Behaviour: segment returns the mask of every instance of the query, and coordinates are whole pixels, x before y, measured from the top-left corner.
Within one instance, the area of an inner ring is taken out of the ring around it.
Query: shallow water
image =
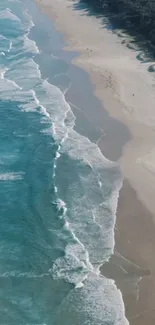
[[[0,206],[1,216],[0,239],[0,325],[60,324],[92,324],[96,325],[125,324],[124,308],[121,295],[112,281],[100,275],[99,266],[111,256],[114,246],[114,229],[117,200],[122,181],[118,166],[104,157],[98,147],[87,138],[76,132],[74,127],[76,122],[75,117],[64,97],[70,81],[67,72],[69,62],[62,60],[61,55],[62,37],[56,32],[45,17],[41,15],[35,5],[30,1],[2,0],[0,4],[0,99],[0,137],[1,141],[0,152]]]

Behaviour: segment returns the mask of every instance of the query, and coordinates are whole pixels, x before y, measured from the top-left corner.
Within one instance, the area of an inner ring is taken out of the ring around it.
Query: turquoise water
[[[0,325],[79,325],[84,324],[99,325],[126,324],[122,298],[113,281],[101,276],[99,269],[100,265],[110,257],[113,251],[114,243],[114,228],[118,194],[121,186],[121,178],[118,166],[104,158],[96,144],[92,143],[89,139],[77,133],[74,129],[76,119],[65,99],[65,94],[69,85],[67,69],[69,63],[62,60],[60,50],[61,37],[50,29],[50,22],[43,24],[46,18],[40,14],[35,5],[30,1],[1,0],[0,5],[0,159],[0,222]]]

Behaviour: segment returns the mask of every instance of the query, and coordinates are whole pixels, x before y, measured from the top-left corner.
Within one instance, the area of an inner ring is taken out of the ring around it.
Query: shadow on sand
[[[108,0],[104,1],[98,1],[80,0],[77,2],[73,3],[73,9],[81,11],[81,15],[95,16],[102,22],[102,26],[107,29],[118,35],[118,36],[122,38],[122,43],[126,45],[129,49],[134,51],[138,51],[137,55],[137,59],[144,63],[150,63],[148,70],[150,72],[155,72],[155,65],[153,64],[155,60],[155,46],[148,37],[148,31],[143,28],[138,24],[139,20],[137,16],[130,16],[126,13],[124,7],[121,11],[115,5],[115,9],[110,10]]]

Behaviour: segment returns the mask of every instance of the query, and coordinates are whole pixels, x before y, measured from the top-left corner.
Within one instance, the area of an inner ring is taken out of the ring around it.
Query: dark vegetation
[[[77,6],[79,10],[81,6],[86,9],[88,14],[95,14],[95,15],[107,17],[112,26],[114,30],[120,29],[124,29],[133,36],[135,37],[135,39],[144,44],[145,42],[145,47],[155,56],[155,0],[81,0]]]

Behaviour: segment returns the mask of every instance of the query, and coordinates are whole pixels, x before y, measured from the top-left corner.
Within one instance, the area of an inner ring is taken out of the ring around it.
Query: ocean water
[[[0,159],[0,274],[0,325],[102,325],[127,325],[122,297],[113,280],[108,279],[101,275],[99,269],[100,265],[109,259],[114,249],[114,228],[116,216],[117,200],[122,182],[119,167],[105,158],[102,154],[97,145],[75,131],[76,119],[69,105],[65,100],[65,96],[69,82],[67,74],[67,64],[59,56],[56,33],[52,33],[49,28],[42,23],[45,19],[31,1],[1,0],[0,5]]]

